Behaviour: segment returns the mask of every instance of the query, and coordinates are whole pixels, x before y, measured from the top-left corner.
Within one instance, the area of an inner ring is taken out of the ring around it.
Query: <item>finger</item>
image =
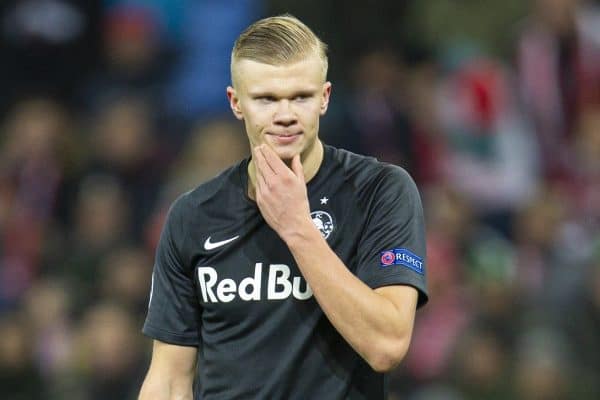
[[[257,179],[258,189],[263,192],[269,187],[267,182],[262,172],[261,171],[257,171]]]
[[[274,173],[278,175],[287,173],[289,169],[285,164],[274,151],[273,149],[266,145],[261,145],[260,149],[264,157],[265,161],[274,172]]]
[[[262,145],[255,147],[255,157],[257,164],[257,170],[259,170],[263,176],[266,182],[272,181],[276,174],[273,170],[268,164],[267,160],[265,158],[264,154],[261,150]]]
[[[253,151],[254,168],[255,172],[256,186],[256,190],[258,191],[262,189],[266,186],[266,183],[265,178],[263,174],[263,168],[261,168],[261,162],[259,159],[258,151],[257,148],[254,148]]]
[[[300,156],[301,155],[297,154],[293,157],[291,167],[292,165],[292,170],[296,176],[297,178],[301,179],[302,182],[304,182],[304,175],[303,168],[302,164],[300,160]]]

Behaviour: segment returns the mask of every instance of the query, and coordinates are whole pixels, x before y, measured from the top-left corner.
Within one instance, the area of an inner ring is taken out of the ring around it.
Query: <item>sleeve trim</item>
[[[185,335],[177,334],[165,331],[151,326],[145,323],[141,332],[148,337],[162,341],[171,344],[189,346],[198,346],[200,342],[197,334]]]
[[[396,285],[400,285],[411,286],[415,288],[418,292],[418,296],[417,309],[424,305],[428,302],[429,298],[424,282],[418,279],[411,279],[404,276],[393,275],[383,278],[376,278],[368,280],[365,282],[370,288],[375,289],[380,287]]]

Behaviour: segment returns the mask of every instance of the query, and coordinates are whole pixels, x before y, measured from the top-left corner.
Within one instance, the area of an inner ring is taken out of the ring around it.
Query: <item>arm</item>
[[[271,149],[263,145],[255,150],[257,177],[257,203],[265,219],[286,243],[325,314],[341,335],[376,371],[382,372],[390,370],[402,360],[408,348],[412,331],[417,301],[417,291],[410,286],[396,285],[372,289],[349,271],[343,263],[332,250],[311,221],[302,167],[297,155],[292,162],[292,170],[286,167]]]
[[[402,360],[408,349],[412,332],[417,302],[417,291],[413,287],[397,285],[381,287],[373,290],[353,275],[327,244],[310,219],[304,228],[299,229],[295,236],[286,241],[303,275],[309,284],[316,299],[332,324],[351,346],[378,372],[385,372],[391,370]]]
[[[186,198],[184,194],[174,202],[170,209],[157,247],[147,314],[143,329],[144,334],[154,339],[152,357],[149,369],[139,395],[139,400],[192,400],[192,384],[194,379],[198,347],[201,343],[198,334],[201,311],[196,296],[193,275],[189,273],[189,259],[187,255],[185,243],[186,232],[183,217],[186,213]]]
[[[138,400],[192,400],[192,386],[195,372],[197,349],[194,347],[171,345],[154,339],[152,358],[150,366],[140,391]]]

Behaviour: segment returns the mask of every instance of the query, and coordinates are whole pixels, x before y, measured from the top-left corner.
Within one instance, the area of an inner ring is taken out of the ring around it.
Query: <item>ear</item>
[[[240,106],[239,97],[238,99],[236,91],[232,86],[228,86],[226,90],[228,100],[232,111],[235,117],[239,120],[243,120],[243,114],[241,109]]]
[[[320,115],[323,116],[327,111],[330,97],[332,88],[332,84],[329,81],[324,83],[322,93],[322,100],[320,110]]]

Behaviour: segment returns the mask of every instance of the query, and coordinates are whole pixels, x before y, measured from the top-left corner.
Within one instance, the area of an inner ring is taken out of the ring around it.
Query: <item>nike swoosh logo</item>
[[[212,250],[218,248],[227,244],[235,240],[239,237],[239,235],[222,241],[215,242],[211,242],[211,237],[208,237],[204,243],[204,248],[207,250]]]

